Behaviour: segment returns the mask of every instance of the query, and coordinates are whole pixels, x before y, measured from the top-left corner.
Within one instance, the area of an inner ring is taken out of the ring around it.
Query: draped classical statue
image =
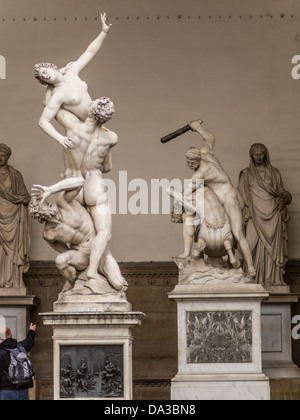
[[[238,188],[245,204],[243,212],[244,220],[246,228],[246,236],[251,250],[255,268],[257,273],[256,282],[267,285],[285,285],[283,277],[288,259],[287,250],[287,244],[288,238],[286,224],[289,220],[287,206],[292,202],[292,195],[284,189],[283,183],[280,172],[271,165],[270,157],[268,149],[262,144],[253,144],[250,150],[250,166],[241,172]]]
[[[12,152],[10,148],[4,144],[0,144],[0,288],[25,288],[22,276],[29,268],[29,252],[30,240],[31,218],[28,211],[28,205],[30,201],[30,196],[27,191],[23,178],[20,172],[7,164]]]

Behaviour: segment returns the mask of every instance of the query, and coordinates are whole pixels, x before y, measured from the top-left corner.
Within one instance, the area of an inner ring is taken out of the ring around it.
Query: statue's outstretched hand
[[[47,199],[46,198],[50,196],[51,194],[49,187],[44,186],[40,185],[33,185],[32,192],[31,196],[37,199],[40,199],[42,203],[43,202]]]
[[[112,25],[112,24],[107,25],[106,21],[107,19],[106,13],[102,13],[104,14],[101,14],[102,30],[103,32],[108,33]]]
[[[202,120],[196,120],[194,121],[189,124],[191,128],[192,131],[199,131],[197,130],[201,129],[201,126],[203,122]]]

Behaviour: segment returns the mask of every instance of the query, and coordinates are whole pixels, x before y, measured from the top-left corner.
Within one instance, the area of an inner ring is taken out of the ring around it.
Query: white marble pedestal
[[[133,312],[130,305],[123,296],[112,295],[68,296],[61,295],[59,301],[54,304],[54,312],[41,314],[44,324],[53,328],[54,356],[54,400],[132,400],[132,328],[141,324],[144,314],[140,312]]]
[[[215,284],[217,285],[185,286],[179,285],[169,294],[169,298],[177,302],[178,314],[178,373],[172,381],[171,390],[171,400],[270,400],[270,390],[269,381],[262,371],[261,340],[261,301],[269,296],[261,285],[251,284]]]
[[[296,366],[292,360],[292,344],[291,321],[292,317],[291,312],[291,308],[292,304],[297,303],[299,299],[299,295],[290,293],[290,286],[274,286],[267,290],[270,292],[270,297],[263,302],[262,309],[262,349],[263,371],[270,379],[300,378],[300,369]]]
[[[22,289],[10,288],[0,288],[0,327],[8,327],[12,331],[13,337],[20,341],[24,340],[27,334],[28,329],[30,322],[30,312],[33,307],[37,305],[37,301],[36,296],[28,295],[26,288]]]

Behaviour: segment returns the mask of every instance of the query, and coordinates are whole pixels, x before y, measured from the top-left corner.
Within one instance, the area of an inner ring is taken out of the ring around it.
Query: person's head
[[[250,149],[250,156],[253,161],[255,165],[260,165],[265,164],[266,166],[267,162],[268,154],[268,150],[265,145],[264,145],[260,143],[256,143],[252,145]]]
[[[201,152],[198,148],[194,147],[190,147],[185,154],[185,155],[187,159],[187,165],[190,169],[195,170],[196,170],[199,168],[201,159]]]
[[[0,329],[0,341],[4,341],[10,338],[12,338],[12,333],[10,329],[6,327],[4,327]]]
[[[0,144],[0,167],[3,166],[7,166],[8,161],[12,153],[11,149],[6,145],[4,144]]]
[[[102,125],[109,121],[113,116],[115,114],[115,110],[113,102],[108,98],[104,97],[101,98],[96,100],[90,103],[89,107],[88,116],[98,123],[100,125]]]
[[[35,77],[41,84],[46,85],[56,85],[54,84],[58,81],[59,71],[58,67],[51,63],[40,63],[35,65]]]
[[[45,201],[43,203],[41,199],[42,198],[33,197],[32,198],[29,204],[29,211],[35,220],[42,224],[48,221],[51,221],[56,222],[60,221],[59,216],[59,210],[56,204],[49,203]]]

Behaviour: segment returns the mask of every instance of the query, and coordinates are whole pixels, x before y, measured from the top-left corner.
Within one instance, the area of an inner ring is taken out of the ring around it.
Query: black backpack
[[[4,349],[10,352],[10,363],[7,376],[9,382],[10,382],[18,387],[22,387],[30,384],[34,375],[32,365],[28,357],[26,350],[19,343],[16,348],[12,349]]]

